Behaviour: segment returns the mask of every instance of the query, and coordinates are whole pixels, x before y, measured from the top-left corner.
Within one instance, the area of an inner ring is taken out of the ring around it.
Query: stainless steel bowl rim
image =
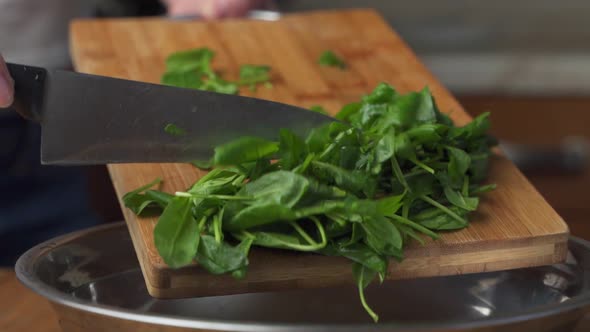
[[[475,321],[467,322],[405,323],[400,325],[395,323],[330,325],[324,324],[261,323],[240,321],[205,320],[196,318],[188,318],[169,315],[139,313],[129,310],[106,305],[92,304],[59,291],[45,284],[32,273],[34,265],[38,258],[52,249],[78,238],[92,233],[122,226],[122,222],[94,227],[60,236],[37,245],[26,252],[19,258],[15,266],[16,275],[20,282],[33,291],[55,303],[91,313],[127,320],[159,325],[197,329],[242,331],[246,332],[285,331],[376,331],[402,328],[406,331],[421,331],[440,330],[441,328],[466,329],[512,324],[558,314],[574,310],[590,304],[590,294],[580,295],[561,303],[542,306],[529,311],[498,317],[483,318]],[[576,237],[571,236],[569,241],[590,250],[590,242]]]

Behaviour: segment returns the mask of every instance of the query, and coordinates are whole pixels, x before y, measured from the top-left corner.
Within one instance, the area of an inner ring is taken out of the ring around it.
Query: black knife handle
[[[7,63],[8,70],[15,83],[14,102],[11,108],[13,108],[23,117],[40,123],[42,116],[42,111],[44,92],[47,75],[47,70],[43,68],[19,64]]]

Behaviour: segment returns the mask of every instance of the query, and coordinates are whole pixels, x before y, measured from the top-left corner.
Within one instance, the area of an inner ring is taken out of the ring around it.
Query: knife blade
[[[24,117],[39,122],[42,126],[41,149],[41,160],[42,164],[67,165],[82,165],[120,163],[187,162],[198,160],[207,160],[212,156],[214,147],[242,136],[256,136],[276,141],[281,128],[289,129],[302,136],[307,134],[311,129],[335,120],[331,117],[291,105],[255,98],[167,86],[142,82],[9,63],[8,68],[15,82],[15,103],[11,106]],[[163,129],[168,125],[174,125],[183,131],[184,135],[171,135]]]

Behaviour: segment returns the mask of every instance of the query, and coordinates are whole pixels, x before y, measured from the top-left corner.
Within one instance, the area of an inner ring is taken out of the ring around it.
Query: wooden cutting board
[[[214,66],[230,79],[236,79],[240,64],[268,64],[273,68],[273,89],[259,88],[256,94],[244,89],[243,94],[304,106],[322,105],[334,114],[345,103],[358,100],[382,81],[389,82],[402,92],[430,87],[442,111],[449,112],[457,124],[464,124],[471,119],[446,89],[436,80],[395,32],[373,10],[352,10],[309,13],[289,16],[274,22],[242,20],[232,20],[214,23],[145,19],[79,20],[71,25],[71,50],[76,69],[82,72],[157,83],[164,70],[164,59],[172,52],[200,47],[208,47],[216,51]],[[567,251],[568,227],[511,162],[499,155],[492,160],[490,182],[497,183],[497,190],[485,196],[478,212],[472,215],[470,227],[461,231],[445,233],[439,241],[428,241],[424,247],[414,243],[408,247],[405,260],[400,264],[390,264],[390,279],[461,274],[550,264],[563,260]],[[252,251],[247,277],[239,282],[228,276],[211,276],[196,266],[173,270],[164,265],[154,246],[153,232],[157,219],[139,219],[123,207],[125,216],[150,294],[162,298],[199,296],[322,286],[353,282],[350,263],[343,259],[274,250],[256,249]],[[118,197],[158,177],[164,178],[163,190],[170,192],[187,189],[203,173],[191,166],[182,164],[129,164],[108,166]],[[317,57],[326,49],[334,50],[345,58],[349,65],[349,70],[319,67]]]

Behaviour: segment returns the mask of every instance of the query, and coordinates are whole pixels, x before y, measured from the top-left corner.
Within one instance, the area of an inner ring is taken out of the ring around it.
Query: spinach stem
[[[336,143],[331,143],[320,155],[318,158],[320,160],[321,160],[329,153],[333,150],[336,145],[334,144]]]
[[[303,218],[311,216],[317,214],[322,214],[326,209],[325,205],[312,205],[312,206],[300,208],[296,213],[296,218]],[[325,202],[329,202],[331,201],[327,201]]]
[[[394,214],[390,217],[402,224],[406,225],[423,233],[429,236],[434,239],[438,239],[439,238],[438,234],[437,234],[425,227],[404,217]]]
[[[366,301],[364,291],[364,281],[363,274],[361,274],[361,275],[358,282],[358,287],[359,297],[361,301],[363,307],[366,311],[371,317],[374,321],[374,322],[378,322],[379,317],[369,306]]]
[[[218,214],[214,216],[213,223],[214,221],[213,227],[214,225],[214,234],[216,242],[221,243],[222,239],[222,220],[224,211],[223,207]]]
[[[436,171],[427,165],[423,163],[416,158],[413,158],[409,160],[413,162],[413,163],[431,174],[434,174],[435,172]]]
[[[311,216],[310,218],[315,224],[320,234],[321,239],[321,243],[318,243],[298,225],[296,221],[291,221],[290,224],[310,245],[315,246],[320,249],[326,246],[327,242],[327,238],[325,232],[325,230],[320,221],[317,217]]]
[[[400,225],[399,224],[399,228],[404,230],[405,235],[406,234],[413,239],[417,241],[422,245],[424,245],[424,240],[416,234],[412,228],[408,226]]]
[[[324,248],[327,243],[327,238],[324,227],[323,226],[318,218],[314,216],[311,216],[310,219],[315,223],[317,228],[318,228],[320,235],[321,241],[320,245],[321,244]]]
[[[359,230],[357,230],[361,227],[359,223],[353,223],[352,228],[352,233],[350,239],[343,245],[346,246],[351,245],[359,241],[360,236],[356,235],[359,234]]]
[[[300,251],[316,251],[321,249],[325,247],[327,242],[313,245],[304,245],[296,244],[281,240],[277,238],[275,242],[279,243],[282,246],[269,246],[272,247],[283,248],[287,248]],[[243,230],[241,234],[236,234],[236,237],[241,240],[246,236],[254,237],[254,244],[256,244],[256,236],[253,234]]]
[[[203,229],[205,222],[206,224],[207,217],[205,216],[203,216],[200,221],[199,220],[198,227],[199,231]]]
[[[215,215],[213,218],[214,233],[215,241],[218,243],[222,242],[221,241],[221,235],[218,227],[219,223],[219,219],[218,215]]]
[[[465,176],[464,179],[462,189],[462,195],[465,197],[467,197],[469,193],[468,194],[469,180],[468,176]]]
[[[338,224],[340,226],[344,227],[347,223],[347,221],[341,216],[337,214],[333,213],[327,213],[326,216],[327,217]]]
[[[344,136],[349,134],[352,132],[352,128],[345,131],[341,132],[334,138],[333,142],[329,144],[327,148],[326,148],[318,158],[320,160],[321,160],[333,150]]]
[[[404,186],[405,189],[411,191],[398,162],[395,156],[391,156],[391,162],[392,168],[396,177],[400,183]]]
[[[493,184],[488,184],[490,185],[484,185],[477,188],[470,193],[473,194],[471,195],[484,193],[495,189],[497,185]]]
[[[238,187],[243,184],[244,181],[246,177],[244,176],[246,175],[239,175],[241,176],[237,176],[232,182],[232,185],[236,187]]]
[[[412,200],[409,200],[409,202],[404,202],[404,204],[402,206],[402,215],[404,218],[408,218],[409,214],[409,208],[411,204]]]
[[[255,240],[256,238],[256,236],[249,232],[245,230],[242,230],[239,235],[236,236],[241,240],[245,237],[251,238],[251,239]]]
[[[297,250],[302,251],[315,251],[321,249],[325,247],[326,246],[321,244],[311,245],[301,245],[290,243],[283,241],[278,241],[280,242],[287,247]]]
[[[308,167],[315,157],[316,156],[312,153],[308,155],[307,155],[304,161],[299,165],[293,169],[293,172],[300,174],[304,173],[307,169]]]
[[[466,221],[454,212],[426,195],[423,195],[419,197],[426,202],[438,208],[456,220],[462,223],[462,224],[466,224]]]
[[[290,221],[289,224],[296,230],[298,234],[302,236],[309,244],[314,245],[318,245],[318,243],[311,238],[298,224],[296,221]]]
[[[175,195],[179,197],[204,198],[202,199],[209,198],[214,198],[224,200],[251,200],[255,199],[253,197],[245,196],[237,196],[225,195],[205,194],[201,194],[186,192],[176,192]]]

